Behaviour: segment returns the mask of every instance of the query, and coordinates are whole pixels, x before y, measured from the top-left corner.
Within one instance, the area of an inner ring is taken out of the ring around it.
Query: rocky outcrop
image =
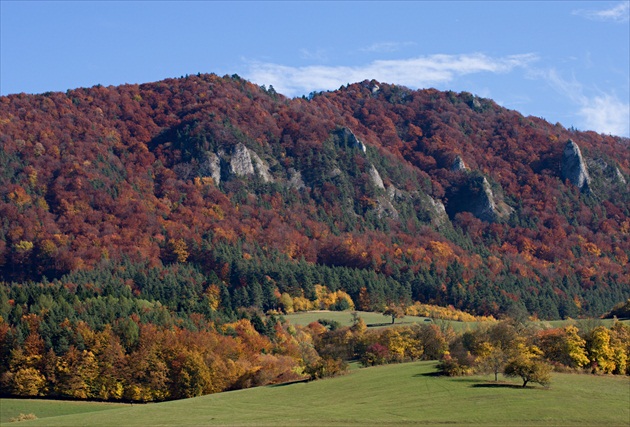
[[[218,153],[208,152],[204,153],[199,164],[198,175],[205,177],[211,177],[217,186],[223,181],[236,177],[259,176],[263,182],[273,182],[273,178],[269,171],[268,165],[254,152],[249,149],[243,144],[239,143],[234,148],[231,154],[227,154],[224,150],[219,150]]]
[[[449,219],[444,205],[440,200],[436,200],[429,196],[425,196],[427,197],[427,203],[432,214],[432,220],[433,224],[438,226],[448,222]]]
[[[339,167],[335,167],[328,173],[327,177],[332,179],[333,178],[337,177],[343,174],[343,173]]]
[[[376,203],[375,210],[379,218],[388,217],[398,221],[400,215],[389,199],[385,196],[378,196],[376,199]]]
[[[589,159],[586,159],[586,163],[591,174],[595,177],[600,177],[606,182],[613,185],[618,184],[624,185],[628,183],[625,178],[617,166],[608,163],[602,159],[597,159],[593,160]]]
[[[577,144],[573,141],[569,140],[564,148],[561,165],[562,180],[567,180],[584,192],[590,191],[590,183],[591,181],[586,164],[583,158],[580,150]]]
[[[292,168],[290,168],[288,172],[289,172],[289,178],[288,183],[289,187],[298,189],[299,190],[306,187],[305,186],[301,172]]]
[[[267,183],[269,182],[273,182],[273,178],[269,172],[269,168],[266,163],[262,161],[258,155],[255,152],[248,150],[254,167],[255,173],[261,178],[263,182]]]
[[[462,158],[458,155],[457,155],[453,162],[451,166],[451,171],[467,171],[468,169]]]
[[[229,171],[231,175],[241,176],[254,175],[255,172],[251,157],[250,152],[244,145],[239,143],[236,146],[229,162]]]
[[[385,190],[385,187],[382,179],[378,171],[374,166],[375,165],[370,165],[368,172],[373,185],[378,188],[384,190]]]
[[[391,185],[387,187],[386,191],[388,196],[391,201],[398,200],[403,200],[405,197],[405,193],[394,186],[392,185]]]
[[[366,147],[356,136],[349,128],[343,127],[337,131],[337,135],[341,143],[345,145],[350,148],[358,147],[364,154],[367,150]]]
[[[507,217],[511,212],[513,210],[502,201],[497,201],[488,181],[484,176],[481,183],[481,192],[479,192],[477,197],[472,206],[471,213],[483,221],[494,222]]]
[[[614,175],[617,182],[625,185],[627,182],[622,173],[621,172],[618,167],[614,167]]]
[[[448,212],[451,217],[461,212],[470,212],[476,217],[484,221],[491,222],[496,222],[508,218],[513,209],[506,204],[501,197],[496,195],[493,191],[486,177],[473,171],[466,180],[457,186],[453,187],[447,195],[449,201]]]
[[[217,154],[210,152],[206,152],[204,156],[204,160],[200,164],[199,174],[202,176],[208,176],[212,178],[215,184],[215,185],[219,185],[221,181],[221,161]]]

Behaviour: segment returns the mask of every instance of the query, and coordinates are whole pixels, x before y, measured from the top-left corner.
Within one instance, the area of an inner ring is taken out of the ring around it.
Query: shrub
[[[9,422],[17,422],[19,421],[34,420],[38,418],[33,414],[31,412],[30,414],[26,414],[20,413],[19,416],[11,418],[10,418]]]

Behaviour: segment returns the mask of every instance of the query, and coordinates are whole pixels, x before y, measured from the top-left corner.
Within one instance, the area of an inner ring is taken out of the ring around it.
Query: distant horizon
[[[86,2],[24,2],[4,0],[0,4],[0,95],[55,92],[102,85],[143,84],[197,73],[240,76],[258,85],[273,86],[277,92],[292,98],[370,79],[415,89],[427,88],[470,92],[528,116],[536,116],[565,127],[630,137],[630,1],[500,2],[479,1],[363,2],[176,2],[172,1]]]

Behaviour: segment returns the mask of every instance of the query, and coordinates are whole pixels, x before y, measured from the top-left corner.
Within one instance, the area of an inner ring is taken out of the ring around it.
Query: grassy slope
[[[117,403],[108,403],[92,402],[70,401],[40,400],[27,399],[0,399],[0,424],[4,425],[12,418],[16,417],[21,414],[34,414],[39,418],[45,418],[62,416],[97,411],[103,411],[115,408],[123,407],[128,405]]]
[[[325,319],[338,321],[343,326],[348,326],[352,325],[352,311],[311,311],[309,312],[302,312],[285,315],[284,316],[289,322],[295,325],[307,325],[320,319]],[[367,325],[389,326],[391,323],[391,317],[382,315],[381,313],[360,311],[357,312]],[[479,322],[465,322],[449,321],[436,319],[431,321],[438,323],[451,324],[456,331],[460,331],[475,327]],[[429,324],[428,318],[416,316],[406,316],[401,319],[396,319],[395,325],[407,325],[415,323]]]
[[[515,387],[517,383],[495,385],[486,377],[447,378],[434,376],[435,362],[418,362],[358,370],[339,378],[281,386],[256,388],[158,404],[125,406],[98,412],[92,412],[20,422],[20,426],[72,426],[76,425],[107,426],[244,425],[294,426],[299,425],[437,425],[446,423],[464,425],[538,426],[587,425],[627,426],[630,421],[630,383],[627,377],[598,377],[587,375],[555,374],[551,389]],[[28,412],[38,414],[38,405],[42,402],[35,402]]]
[[[291,324],[304,326],[321,319],[325,319],[338,321],[343,326],[348,326],[352,325],[352,311],[310,311],[289,314],[284,316]],[[584,328],[589,329],[601,325],[608,327],[613,325],[613,319],[580,319],[574,320],[537,321],[532,323],[545,328],[556,327],[561,327],[574,322],[580,329]],[[357,311],[361,318],[369,325],[379,325],[384,324],[389,325],[391,322],[391,317],[380,314],[382,313]],[[464,322],[435,319],[430,321],[440,324],[451,325],[455,331],[460,332],[473,329],[487,322]],[[429,324],[425,317],[413,316],[406,316],[401,319],[396,319],[395,325],[407,325],[415,323]],[[630,320],[623,320],[624,323],[630,324]]]

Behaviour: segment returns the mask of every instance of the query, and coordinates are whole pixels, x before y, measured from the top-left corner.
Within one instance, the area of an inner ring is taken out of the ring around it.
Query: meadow
[[[309,311],[293,313],[284,315],[284,318],[294,325],[306,326],[310,323],[323,319],[331,320],[339,322],[341,326],[352,326],[352,311],[334,311],[322,310],[320,311]],[[415,323],[426,324],[433,322],[441,326],[449,325],[457,332],[463,332],[477,328],[481,324],[487,323],[485,322],[466,322],[450,320],[433,319],[419,316],[405,316],[404,318],[396,319],[395,325],[410,325]],[[536,321],[530,322],[542,328],[553,328],[566,326],[568,324],[575,323],[580,328],[591,329],[597,326],[602,325],[610,328],[613,324],[613,319],[576,319],[572,320]],[[364,320],[369,328],[374,328],[387,326],[391,326],[391,317],[377,312],[373,312],[357,311],[356,313]],[[630,324],[630,320],[621,320],[625,323]]]
[[[414,362],[354,370],[345,376],[310,382],[248,389],[162,403],[125,405],[4,399],[0,401],[2,425],[20,413],[31,413],[37,416],[37,420],[18,422],[19,426],[170,426],[219,425],[264,426],[414,425],[557,426],[592,425],[627,426],[630,421],[630,382],[628,377],[554,373],[551,388],[533,387],[521,388],[518,381],[500,381],[495,384],[490,376],[450,377],[436,376],[436,362]]]
[[[322,310],[320,311],[313,311],[301,312],[284,315],[286,320],[295,325],[305,326],[320,319],[332,320],[340,323],[341,326],[352,326],[352,311],[334,311]],[[447,320],[434,319],[418,316],[407,316],[396,320],[394,325],[410,325],[415,323],[426,324],[433,322],[442,325],[451,325],[455,331],[462,332],[476,327],[481,322],[463,322]],[[357,311],[356,313],[364,320],[369,328],[387,327],[392,326],[391,321],[391,316],[386,316],[381,313],[373,312]]]

